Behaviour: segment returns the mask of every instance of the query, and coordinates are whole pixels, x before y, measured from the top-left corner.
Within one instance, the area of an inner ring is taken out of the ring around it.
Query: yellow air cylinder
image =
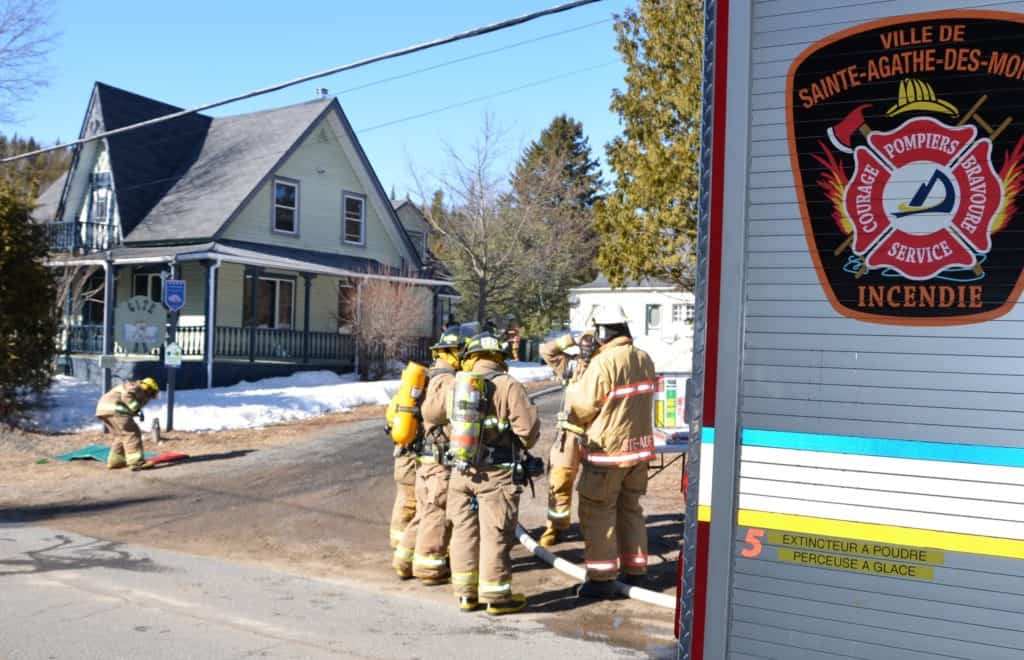
[[[418,412],[418,407],[427,382],[427,369],[421,365],[411,361],[402,372],[400,385],[389,406],[386,417],[390,415],[391,436],[394,443],[403,446],[410,444],[416,439],[420,422]]]

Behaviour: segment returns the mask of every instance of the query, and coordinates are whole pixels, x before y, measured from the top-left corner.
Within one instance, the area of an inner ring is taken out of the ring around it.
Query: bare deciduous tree
[[[360,353],[360,369],[362,377],[371,380],[376,380],[386,375],[394,361],[398,360],[420,339],[429,331],[431,300],[429,289],[408,282],[377,279],[367,279],[361,286],[357,297],[358,305],[353,326]]]
[[[579,223],[560,217],[550,200],[566,194],[562,161],[536,168],[530,182],[531,195],[517,195],[510,185],[508,172],[498,172],[499,147],[502,136],[489,115],[485,115],[480,135],[465,157],[448,146],[445,170],[430,186],[413,167],[412,175],[418,188],[421,210],[435,233],[438,256],[452,269],[457,287],[471,306],[463,311],[482,323],[494,312],[513,309],[524,279],[543,276],[553,242],[570,243],[578,237]]]
[[[46,58],[55,46],[59,33],[51,28],[53,20],[53,8],[51,0],[1,0],[0,5],[0,121],[11,121],[15,120],[14,107],[29,99],[32,94],[49,83],[46,67]]]

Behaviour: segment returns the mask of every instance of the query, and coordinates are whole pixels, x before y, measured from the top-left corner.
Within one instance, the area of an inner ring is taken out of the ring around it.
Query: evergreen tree
[[[2,166],[2,176],[14,192],[33,200],[70,167],[71,154],[69,150],[60,150],[39,155]],[[24,139],[15,134],[8,138],[0,133],[0,157],[8,157],[40,149],[41,145],[33,138]]]
[[[597,263],[613,284],[620,285],[626,280],[653,277],[668,280],[687,290],[693,286],[694,258],[693,251],[697,213],[701,91],[701,55],[703,35],[702,1],[698,0],[640,0],[636,9],[628,9],[616,20],[617,48],[627,67],[625,91],[614,90],[611,105],[624,125],[623,134],[607,145],[608,162],[615,176],[614,189],[596,208],[596,224],[602,240]]]
[[[0,421],[10,421],[21,408],[28,393],[45,389],[49,383],[51,361],[54,354],[59,322],[54,310],[55,278],[53,270],[44,265],[48,247],[44,228],[30,220],[31,202],[24,194],[19,194],[5,181],[0,186],[0,304]]]
[[[598,161],[593,156],[581,123],[564,114],[554,118],[538,137],[525,148],[512,175],[510,202],[516,208],[532,209],[527,215],[531,220],[523,229],[522,244],[531,257],[522,262],[508,302],[501,310],[503,315],[519,319],[527,332],[541,332],[568,319],[568,288],[591,280],[596,273],[594,262],[597,252],[597,236],[593,222],[593,206],[600,198],[603,185]]]

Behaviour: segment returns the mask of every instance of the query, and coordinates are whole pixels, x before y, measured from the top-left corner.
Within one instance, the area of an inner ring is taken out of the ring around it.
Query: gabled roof
[[[256,191],[261,183],[287,155],[330,104],[329,100],[322,99],[269,110],[213,119],[195,158],[145,218],[125,239],[126,243],[181,241],[212,238]]]
[[[188,168],[197,155],[213,119],[197,113],[106,138],[110,159],[123,235],[128,236]],[[180,111],[181,108],[98,82],[94,86],[102,118],[102,130],[110,130]]]
[[[332,109],[337,113],[343,131],[351,141],[358,162],[352,165],[368,173],[369,194],[380,198],[389,235],[398,240],[417,268],[422,266],[420,257],[392,207],[337,99],[319,99],[280,108],[217,118],[196,113],[107,138],[116,197],[125,245],[181,244],[219,238],[221,232],[273,172]],[[180,108],[97,82],[80,137],[180,111]],[[37,199],[36,219],[54,221],[69,186],[58,182]],[[102,126],[86,126],[91,117],[99,116]]]

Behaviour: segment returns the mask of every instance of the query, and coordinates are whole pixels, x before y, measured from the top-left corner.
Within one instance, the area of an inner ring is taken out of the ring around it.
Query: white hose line
[[[539,545],[525,530],[522,526],[517,524],[515,532],[520,543],[536,556],[561,572],[580,582],[585,581],[586,577],[585,569],[557,556]],[[627,585],[615,580],[614,585],[618,593],[627,597],[661,607],[674,610],[676,606],[675,598],[667,594],[660,593],[637,587]]]

